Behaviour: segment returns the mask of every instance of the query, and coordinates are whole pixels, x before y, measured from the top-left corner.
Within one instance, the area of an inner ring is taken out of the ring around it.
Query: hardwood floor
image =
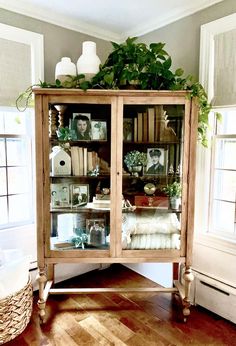
[[[169,293],[127,294],[113,294],[63,295],[50,295],[47,302],[47,322],[43,325],[39,324],[37,305],[37,291],[34,298],[34,308],[30,323],[21,335],[6,344],[8,346],[52,346],[76,346],[111,345],[120,346],[124,345],[133,346],[198,345],[236,345],[236,326],[229,322],[199,307],[191,307],[191,314],[186,324],[182,322],[181,308],[176,298]],[[155,283],[121,265],[115,265],[101,271],[94,271],[72,279],[60,284],[61,287],[154,287]]]

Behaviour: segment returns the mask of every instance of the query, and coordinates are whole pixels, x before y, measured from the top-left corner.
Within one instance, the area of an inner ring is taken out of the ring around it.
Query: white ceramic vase
[[[67,76],[67,75],[76,76],[76,66],[71,60],[69,57],[62,57],[60,63],[59,61],[56,65],[55,72],[55,79],[59,79],[63,85],[66,81],[68,81],[69,80]]]
[[[96,53],[96,43],[91,41],[84,41],[82,45],[82,54],[79,58],[77,62],[77,70],[78,74],[84,74],[85,76],[85,80],[89,81],[95,74],[99,72],[99,65],[102,63]]]

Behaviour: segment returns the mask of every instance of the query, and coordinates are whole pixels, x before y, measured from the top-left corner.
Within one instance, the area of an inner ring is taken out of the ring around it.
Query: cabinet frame
[[[39,313],[41,320],[45,320],[45,304],[49,294],[70,293],[85,293],[122,291],[122,289],[76,289],[72,290],[52,288],[54,277],[54,264],[59,263],[131,263],[156,262],[183,263],[186,269],[184,274],[185,284],[178,281],[173,288],[168,288],[150,289],[153,291],[178,292],[182,298],[184,318],[190,314],[189,308],[190,306],[189,297],[190,284],[193,279],[191,271],[192,252],[194,217],[194,194],[197,127],[198,118],[196,102],[190,98],[187,91],[168,91],[90,90],[84,91],[76,89],[48,89],[34,88],[35,99],[36,157],[36,184],[37,206],[37,231],[39,279]],[[110,236],[110,248],[106,250],[63,251],[50,249],[50,201],[49,132],[49,125],[48,104],[69,104],[87,103],[92,104],[111,104],[111,166],[110,179],[111,187]],[[132,250],[122,249],[121,237],[122,211],[121,207],[122,197],[123,132],[116,129],[123,129],[123,106],[132,105],[167,105],[171,104],[178,105],[183,105],[185,109],[184,126],[183,163],[182,182],[183,189],[182,198],[181,245],[180,250]],[[150,292],[149,288],[137,288],[136,291]]]

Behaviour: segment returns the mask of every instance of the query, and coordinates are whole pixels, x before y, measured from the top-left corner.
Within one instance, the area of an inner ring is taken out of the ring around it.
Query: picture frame
[[[133,139],[134,122],[133,118],[124,118],[123,121],[123,140],[126,141],[132,141]]]
[[[89,185],[87,184],[72,184],[71,187],[71,207],[74,208],[85,206],[89,201]]]
[[[76,112],[75,112],[73,113],[72,114],[72,119],[75,119],[77,116],[82,115],[88,117],[89,121],[91,121],[91,113]]]
[[[51,207],[54,208],[66,208],[70,207],[70,185],[66,183],[59,183],[55,184],[51,184]]]
[[[92,120],[91,123],[91,140],[107,141],[107,122],[103,120]]]
[[[72,135],[72,140],[78,141],[83,140],[91,140],[91,114],[89,113],[73,113],[72,118],[71,120],[70,118],[70,123],[69,127],[71,131]]]
[[[94,219],[86,219],[86,230],[88,237],[88,244],[92,245],[93,246],[101,246],[106,244],[105,225],[105,219],[101,218],[96,218],[98,219],[92,218]]]
[[[147,149],[147,164],[145,174],[148,175],[166,175],[167,173],[168,159],[168,150],[163,148],[156,147],[152,147]]]

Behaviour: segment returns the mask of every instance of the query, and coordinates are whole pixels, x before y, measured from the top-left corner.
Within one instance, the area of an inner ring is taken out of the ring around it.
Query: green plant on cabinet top
[[[53,83],[40,82],[33,86],[38,86],[44,88],[78,88],[83,90],[100,88],[105,89],[118,89],[133,88],[145,90],[189,90],[189,97],[195,97],[198,103],[199,110],[198,123],[198,135],[199,139],[204,146],[207,146],[207,134],[209,126],[208,116],[212,106],[208,101],[206,92],[201,84],[194,80],[193,76],[182,77],[184,73],[183,69],[179,68],[174,72],[171,71],[172,60],[170,56],[164,49],[165,43],[151,43],[149,46],[144,43],[139,43],[135,42],[137,38],[128,38],[124,43],[120,44],[112,42],[113,50],[108,56],[104,64],[100,65],[100,71],[89,81],[85,81],[84,75],[70,76],[65,84],[57,80]],[[16,105],[19,110],[24,110],[29,104],[32,94],[32,85],[25,92],[19,95],[16,101]],[[220,114],[216,113],[219,119]]]

